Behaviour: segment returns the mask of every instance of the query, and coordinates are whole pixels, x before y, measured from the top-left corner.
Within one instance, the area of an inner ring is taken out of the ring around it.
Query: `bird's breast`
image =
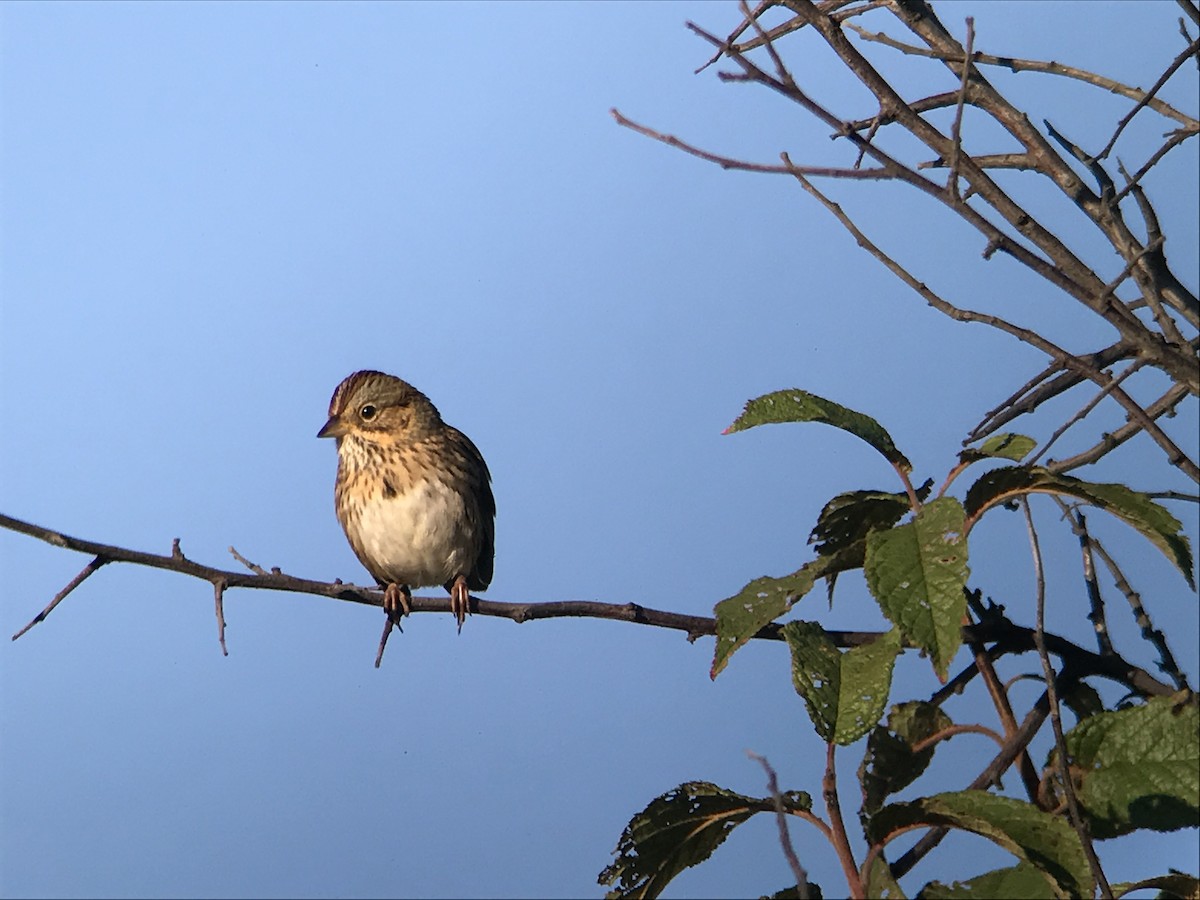
[[[415,587],[441,585],[458,575],[468,573],[474,561],[477,540],[465,510],[463,497],[449,485],[437,480],[420,479],[400,489],[383,489],[361,504],[357,514],[355,548],[376,577]]]

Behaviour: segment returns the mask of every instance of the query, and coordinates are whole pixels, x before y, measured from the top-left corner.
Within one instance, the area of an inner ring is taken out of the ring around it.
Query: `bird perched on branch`
[[[410,609],[411,589],[441,584],[450,592],[450,607],[460,630],[469,610],[469,591],[486,590],[493,576],[495,504],[486,463],[473,442],[459,430],[445,423],[435,406],[423,393],[399,378],[376,371],[358,371],[341,381],[331,397],[328,420],[316,436],[336,438],[338,459],[335,493],[335,511],[355,554],[374,579],[385,587],[384,606],[388,619],[376,664],[380,662],[388,633]]]

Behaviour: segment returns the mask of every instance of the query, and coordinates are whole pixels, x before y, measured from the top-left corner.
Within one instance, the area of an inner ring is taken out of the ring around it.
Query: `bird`
[[[384,590],[385,629],[375,666],[379,665],[388,634],[411,609],[411,589],[442,584],[450,594],[450,606],[460,633],[469,609],[469,591],[485,591],[493,578],[495,503],[488,466],[478,448],[464,433],[446,423],[428,396],[400,378],[374,370],[361,370],[346,377],[332,393],[327,420],[316,437],[336,439],[338,462],[334,494],[335,512],[356,557]]]

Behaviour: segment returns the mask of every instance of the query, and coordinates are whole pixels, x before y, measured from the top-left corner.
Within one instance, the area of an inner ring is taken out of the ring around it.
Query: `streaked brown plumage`
[[[487,465],[473,442],[460,431],[444,422],[435,406],[423,393],[400,379],[377,371],[358,371],[341,382],[330,399],[329,418],[317,437],[336,437],[338,457],[335,497],[336,514],[355,554],[374,579],[386,587],[384,606],[392,623],[409,610],[410,589],[442,584],[451,593],[451,606],[460,630],[469,610],[468,590],[486,590],[493,575],[495,505]]]

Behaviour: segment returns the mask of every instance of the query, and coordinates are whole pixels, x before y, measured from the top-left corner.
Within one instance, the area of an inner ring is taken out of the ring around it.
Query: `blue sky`
[[[739,18],[733,3],[464,4],[4,3],[0,10],[0,511],[71,534],[163,554],[176,536],[192,559],[235,569],[227,548],[300,577],[366,581],[332,514],[333,447],[314,438],[336,383],[355,368],[382,368],[416,384],[483,450],[498,503],[496,575],[487,598],[514,601],[597,599],[703,614],[755,576],[791,572],[809,557],[804,540],[822,504],[840,490],[896,487],[874,451],[824,427],[782,427],[722,437],[748,397],[799,386],[878,417],[924,477],[946,472],[965,432],[1043,362],[1009,337],[942,319],[857,248],[826,212],[784,179],[725,172],[616,127],[609,109],[732,156],[839,161],[823,127],[764,91],[691,74],[710,50],[682,26],[687,18],[723,35]],[[0,653],[0,892],[5,896],[590,896],[625,823],[653,797],[691,778],[761,796],[764,777],[745,749],[768,756],[785,786],[817,792],[823,758],[778,646],[748,647],[711,683],[711,642],[614,622],[559,620],[521,625],[475,616],[457,637],[450,616],[417,616],[392,640],[382,670],[371,668],[382,613],[307,596],[241,591],[226,596],[230,657],[218,653],[209,585],[168,573],[111,565],[79,589],[41,626]],[[829,189],[868,231],[954,299],[1040,325],[1078,350],[1100,347],[1110,336],[1004,258],[981,262],[982,241],[897,186],[837,184]],[[937,8],[958,35],[971,14],[982,50],[1067,61],[1147,87],[1181,48],[1175,3],[950,3]],[[790,882],[771,822],[743,827],[707,863],[677,880],[670,897],[771,893]],[[1155,550],[1096,512],[1095,526],[1133,551],[1126,563],[1193,680],[1199,672],[1194,595]],[[88,560],[0,531],[3,624],[14,633]],[[994,79],[1083,143],[1101,143],[1130,102],[1035,75]],[[1197,288],[1196,142],[1170,156],[1153,191],[1178,275]],[[973,582],[1028,611],[1032,584],[1023,526],[1000,515],[974,533]],[[1104,848],[1117,880],[1155,874],[1196,856],[1195,831]],[[863,93],[817,51],[794,53],[799,81],[844,115],[870,115]],[[831,612],[815,595],[802,613],[831,627],[877,627],[880,615],[859,580],[845,578]],[[1060,535],[1050,623],[1073,628],[1083,606],[1072,537]],[[1175,487],[1154,451],[1131,445],[1093,475],[1152,489]],[[843,883],[832,855],[812,830],[792,829],[802,861],[832,895]],[[1043,209],[1109,275],[1121,268],[1062,205]],[[915,871],[915,881],[976,873],[992,850],[964,840],[953,865]],[[1144,160],[1168,127],[1146,114],[1130,129],[1127,162]],[[912,657],[897,668],[906,697],[931,690],[927,662]],[[1196,72],[1186,68],[1164,93],[1186,111],[1196,109]],[[991,749],[960,738],[964,784]],[[1195,453],[1195,405],[1167,427]],[[841,762],[847,809],[857,808],[852,751]],[[1047,412],[1043,435],[1084,402],[1081,394]],[[1134,629],[1114,607],[1114,627],[1138,653]],[[1195,506],[1173,506],[1196,543]]]

